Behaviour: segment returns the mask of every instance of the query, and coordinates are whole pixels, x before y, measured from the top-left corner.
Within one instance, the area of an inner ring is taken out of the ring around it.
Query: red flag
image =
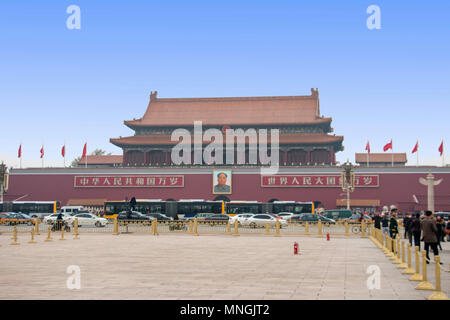
[[[413,150],[412,149],[412,154],[418,151],[418,141],[417,141],[415,146]]]
[[[22,152],[21,143],[18,150],[18,158],[21,158]]]
[[[42,148],[40,150],[41,155],[40,158],[42,159],[44,155],[44,148],[42,145]]]
[[[87,149],[87,143],[85,143],[83,150],[82,158],[85,158],[86,157]]]
[[[438,151],[440,152],[440,156],[444,155],[443,154],[443,139],[439,147]]]
[[[370,147],[369,140],[366,145],[365,151],[366,149],[369,154],[370,152]]]
[[[392,150],[392,138],[391,141],[383,147],[383,151],[386,151],[390,149]]]
[[[61,151],[62,157],[65,157],[65,146],[64,144]]]

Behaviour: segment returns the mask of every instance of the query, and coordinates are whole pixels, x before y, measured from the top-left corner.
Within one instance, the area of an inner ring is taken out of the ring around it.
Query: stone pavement
[[[223,235],[194,236],[186,234],[172,234],[155,236],[134,233],[115,236],[108,234],[81,234],[81,240],[72,240],[72,234],[66,234],[67,241],[60,241],[54,233],[52,242],[44,242],[46,235],[42,233],[36,237],[37,244],[28,244],[29,235],[19,234],[19,246],[11,246],[11,234],[0,234],[0,299],[205,299],[369,299],[425,299],[432,292],[415,290],[416,282],[411,282],[368,238],[350,237],[337,237],[330,240],[313,236],[287,236],[279,237],[259,235],[242,235],[238,237]],[[81,290],[67,290],[66,282],[70,275],[65,272],[69,265],[78,265],[81,271]],[[366,271],[370,265],[378,265],[381,271],[381,285],[379,290],[369,290],[366,283],[369,276]],[[442,272],[443,292],[450,296],[450,273]],[[450,261],[450,242],[443,245],[442,259],[447,269]],[[429,281],[434,284],[434,264],[429,264],[428,269]],[[296,240],[300,246],[300,255],[293,255],[293,244]]]

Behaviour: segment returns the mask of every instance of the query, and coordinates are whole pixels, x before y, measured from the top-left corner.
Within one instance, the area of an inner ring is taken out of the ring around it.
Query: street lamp
[[[354,183],[355,181],[355,175],[353,171],[353,165],[347,159],[347,161],[343,166],[342,164],[343,171],[341,175],[341,184],[342,190],[346,192],[347,196],[347,210],[350,210],[350,192],[353,192],[355,187]]]
[[[4,190],[6,186],[6,180],[7,166],[2,162],[0,165],[0,202],[4,202],[3,201]]]

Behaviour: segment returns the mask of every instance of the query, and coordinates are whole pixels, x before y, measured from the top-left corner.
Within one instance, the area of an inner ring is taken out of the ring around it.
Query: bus
[[[170,217],[176,217],[178,214],[180,218],[188,218],[193,217],[198,213],[225,213],[223,201],[206,201],[202,199],[182,199],[178,201],[163,201],[160,199],[136,199],[136,203],[135,210],[144,214],[153,213],[160,213]],[[125,211],[130,209],[129,201],[107,201],[104,205],[104,217],[110,219],[115,218],[121,211]]]
[[[281,212],[290,212],[296,214],[309,213],[314,214],[315,212],[315,207],[314,202],[305,202],[285,201],[276,201],[272,202],[272,208],[271,212],[275,214],[277,214]]]
[[[144,214],[153,213],[157,213],[166,214],[166,202],[159,199],[136,199],[136,204],[134,210],[140,212]],[[104,218],[110,219],[114,219],[120,212],[130,210],[130,202],[122,200],[123,201],[106,201],[104,204]]]
[[[14,201],[12,202],[0,202],[0,212],[6,212],[23,213],[28,215],[33,218],[37,218],[41,219],[48,215],[55,213],[60,209],[60,201]]]
[[[225,204],[226,209],[226,213],[231,216],[233,216],[237,214],[246,213],[251,213],[255,214],[267,212],[266,206],[263,206],[263,203],[256,201],[230,201]]]

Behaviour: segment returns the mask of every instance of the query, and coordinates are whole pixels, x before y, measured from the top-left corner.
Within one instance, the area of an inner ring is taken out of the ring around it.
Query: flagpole
[[[64,169],[66,167],[65,162],[66,158],[65,154],[66,154],[65,146],[66,142],[64,139],[64,154],[63,158],[64,160],[63,159],[64,163]]]
[[[392,158],[392,167],[394,167],[394,159],[393,144],[393,140],[391,137],[391,144]]]
[[[87,168],[87,140],[86,142],[86,149],[85,164],[85,168]]]
[[[417,166],[419,166],[419,150],[417,147],[416,161],[417,159]],[[417,139],[417,142],[416,142],[418,146],[418,137]]]
[[[22,147],[22,142],[20,142],[20,169],[22,169],[22,150],[21,145]]]
[[[442,167],[446,166],[445,165],[445,160],[444,162],[445,158],[444,147],[443,142],[443,138],[442,140]]]

